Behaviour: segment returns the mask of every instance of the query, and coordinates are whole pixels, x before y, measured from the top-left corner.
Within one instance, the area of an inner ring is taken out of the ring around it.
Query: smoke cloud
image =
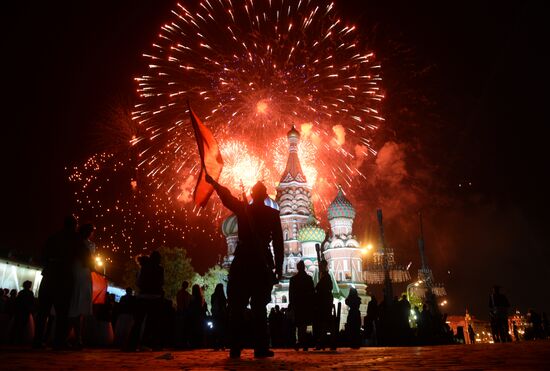
[[[345,141],[346,134],[345,129],[342,125],[339,124],[334,126],[333,125],[332,129],[335,135],[334,139],[334,143],[338,146],[340,146],[344,145]]]
[[[377,181],[385,184],[391,187],[397,187],[408,175],[408,174],[405,164],[405,152],[402,146],[392,141],[386,142],[379,152],[375,162],[376,166],[376,173]]]
[[[193,198],[193,193],[194,187],[196,183],[196,179],[193,175],[189,175],[186,180],[182,183],[180,187],[181,191],[177,199],[180,202],[184,203],[188,203],[192,202]]]
[[[313,124],[311,123],[305,123],[301,125],[301,133],[302,139],[307,140],[309,140],[317,146],[321,144],[321,139],[319,135],[311,129],[313,129]]]
[[[368,147],[364,145],[355,145],[354,150],[355,158],[354,167],[356,168],[360,168],[363,164],[365,160],[369,157],[368,152]]]

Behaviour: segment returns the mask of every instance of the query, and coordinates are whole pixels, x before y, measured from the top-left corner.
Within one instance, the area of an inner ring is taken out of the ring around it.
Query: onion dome
[[[341,218],[345,218],[354,219],[356,213],[350,201],[345,197],[341,187],[339,187],[338,193],[336,197],[328,207],[328,219]]]
[[[223,221],[221,229],[222,229],[222,233],[227,237],[233,235],[237,235],[238,233],[238,226],[237,217],[235,214],[231,214],[230,216]]]
[[[298,232],[298,240],[303,243],[306,242],[316,242],[321,243],[324,241],[326,234],[324,230],[318,225],[318,222],[314,215],[313,210],[308,219],[306,225],[301,228]],[[312,210],[312,204],[310,209]]]
[[[308,242],[314,242],[321,243],[324,241],[326,234],[324,230],[315,224],[308,224],[301,228],[298,232],[298,239],[301,243]]]
[[[277,202],[269,197],[268,197],[264,199],[264,205],[276,210],[280,210],[280,208]],[[250,199],[249,204],[253,204],[253,200],[251,200]]]
[[[298,138],[300,137],[300,133],[299,132],[295,127],[294,124],[287,134],[287,137],[290,138]]]

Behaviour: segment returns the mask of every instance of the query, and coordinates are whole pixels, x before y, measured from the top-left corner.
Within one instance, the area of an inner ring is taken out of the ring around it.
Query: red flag
[[[193,196],[195,204],[201,207],[205,206],[214,189],[212,185],[207,182],[205,178],[207,172],[214,180],[218,180],[223,168],[223,162],[218,145],[212,133],[200,120],[189,105],[189,110],[192,124],[198,146],[201,162],[201,168]]]
[[[105,300],[107,292],[108,283],[107,279],[103,276],[96,272],[92,271],[91,273],[92,281],[92,300],[93,304],[105,304]]]

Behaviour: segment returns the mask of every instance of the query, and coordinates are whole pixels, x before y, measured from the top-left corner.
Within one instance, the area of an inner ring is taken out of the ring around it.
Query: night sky
[[[364,217],[356,222],[356,233],[376,239],[375,208],[385,209],[387,241],[404,265],[411,261],[413,278],[419,266],[416,211],[423,210],[428,261],[434,271],[436,281],[445,283],[449,296],[449,313],[462,313],[467,307],[476,315],[486,318],[488,294],[492,285],[500,284],[513,306],[525,310],[530,307],[549,310],[550,239],[548,235],[548,146],[544,128],[548,123],[547,23],[542,6],[520,2],[410,2],[345,0],[335,4],[343,16],[359,25],[382,64],[386,97],[383,113],[387,122],[374,138],[381,155],[369,165],[372,177],[350,197]],[[72,200],[64,167],[84,160],[94,152],[97,124],[113,101],[135,96],[134,77],[142,74],[147,63],[141,56],[155,39],[161,25],[168,19],[175,1],[118,1],[38,2],[10,2],[2,12],[3,59],[3,105],[1,157],[3,203],[0,248],[35,253],[48,235],[58,229],[65,214],[71,212]],[[217,260],[217,255],[189,249],[197,270],[203,271]]]

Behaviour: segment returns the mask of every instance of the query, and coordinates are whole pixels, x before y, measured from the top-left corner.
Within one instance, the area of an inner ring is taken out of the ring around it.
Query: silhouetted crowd
[[[183,282],[174,302],[164,296],[164,271],[158,250],[138,258],[139,270],[136,280],[137,293],[130,287],[117,303],[113,294],[107,294],[104,303],[93,305],[92,300],[92,255],[95,249],[91,239],[94,229],[90,223],[77,228],[76,219],[68,217],[63,230],[48,239],[43,252],[43,276],[37,299],[33,294],[31,281],[24,281],[22,291],[2,289],[0,300],[0,342],[14,344],[32,344],[36,349],[48,344],[55,349],[79,350],[84,346],[115,346],[130,352],[147,349],[158,350],[165,348],[188,349],[210,347],[216,350],[231,348],[231,309],[223,283],[219,282],[210,298],[210,308],[205,300],[203,287]],[[381,302],[372,294],[367,306],[366,316],[362,318],[360,310],[361,298],[355,288],[351,287],[345,302],[347,309],[344,329],[340,330],[340,307],[334,305],[333,284],[326,262],[322,259],[319,263],[319,278],[315,284],[311,276],[306,273],[303,260],[297,264],[297,273],[289,280],[289,301],[286,309],[276,304],[266,316],[267,333],[271,348],[291,347],[297,350],[320,349],[348,346],[355,349],[364,346],[397,346],[462,343],[468,335],[471,344],[476,342],[476,335],[471,325],[454,333],[448,324],[446,315],[440,312],[434,295],[428,292],[421,308],[412,306],[405,295]],[[520,337],[517,325],[514,321],[510,330],[508,312],[510,304],[497,285],[489,297],[490,324],[494,342],[518,341]],[[245,306],[238,330],[241,347],[255,347],[257,316],[250,306]],[[549,336],[549,323],[545,312],[541,315],[531,309],[527,316],[528,325],[522,339],[543,339]]]
[[[195,284],[190,288],[186,280],[177,294],[175,306],[172,300],[164,298],[162,288],[164,275],[158,252],[154,252],[149,256],[139,257],[141,268],[136,282],[139,292],[135,294],[132,288],[127,288],[125,293],[117,303],[113,294],[107,295],[106,303],[96,305],[86,319],[83,334],[73,325],[66,341],[68,349],[80,349],[82,343],[94,346],[117,346],[126,351],[150,349],[157,350],[165,348],[190,349],[209,347],[218,350],[227,349],[229,342],[228,328],[229,310],[223,283],[217,284],[208,308],[203,293],[203,288]],[[404,294],[399,300],[396,296],[389,306],[372,296],[368,304],[366,317],[362,318],[359,309],[361,301],[356,290],[352,288],[345,302],[348,312],[344,330],[338,330],[335,339],[328,333],[336,327],[335,308],[330,307],[325,318],[319,318],[318,306],[322,283],[315,285],[299,263],[298,272],[291,280],[289,304],[287,308],[281,308],[276,304],[269,312],[268,323],[271,346],[275,348],[320,349],[348,346],[352,348],[363,346],[396,346],[461,343],[460,334],[453,332],[446,322],[446,316],[430,310],[429,302],[421,309],[411,306]],[[12,344],[29,344],[35,337],[35,319],[39,314],[39,301],[31,290],[32,282],[26,280],[21,291],[2,289],[0,300],[0,315],[3,335],[0,342]],[[549,335],[549,323],[546,313],[540,314],[531,308],[527,315],[528,324],[523,335],[519,335],[516,322],[512,322],[512,336],[509,332],[507,314],[505,310],[509,305],[497,288],[490,297],[491,328],[494,342],[501,342],[537,339],[546,339]],[[245,347],[253,347],[252,312],[247,308],[242,332]],[[48,317],[48,323],[43,339],[55,346],[56,314],[53,309]],[[475,332],[469,324],[466,336],[470,336],[470,343],[475,343]],[[307,332],[309,326],[314,330]]]
[[[49,238],[46,242],[39,259],[43,266],[42,278],[36,299],[31,289],[33,283],[29,281],[23,282],[23,289],[18,293],[13,289],[8,299],[6,294],[2,298],[1,322],[4,342],[25,343],[32,341],[34,347],[39,348],[43,346],[46,341],[51,342],[55,349],[64,349],[69,348],[67,341],[69,334],[73,334],[71,348],[76,349],[82,347],[82,331],[85,319],[93,314],[92,293],[92,256],[95,250],[95,246],[91,241],[95,227],[91,224],[84,224],[78,227],[76,218],[71,215],[65,219],[63,229]]]
[[[73,323],[70,334],[66,334],[66,345],[71,349],[80,349],[82,343],[99,346],[115,345],[126,351],[132,351],[148,349],[157,350],[165,348],[188,349],[210,347],[216,350],[227,349],[229,342],[228,326],[229,310],[223,283],[218,283],[210,299],[211,307],[207,306],[202,287],[184,281],[177,295],[175,304],[163,295],[164,271],[160,263],[160,254],[155,251],[151,255],[139,257],[140,270],[136,279],[137,293],[131,288],[126,288],[126,294],[117,302],[112,294],[108,295],[104,304],[95,305],[83,328],[86,336],[82,336],[81,329]],[[397,346],[458,343],[462,334],[454,334],[446,322],[446,316],[432,310],[435,306],[427,300],[422,309],[412,307],[404,294],[399,300],[396,296],[389,305],[372,295],[367,307],[366,317],[362,318],[359,309],[361,301],[356,289],[351,288],[345,303],[348,308],[344,331],[339,329],[335,308],[332,303],[332,283],[328,286],[321,279],[316,286],[300,261],[298,265],[298,273],[290,279],[289,302],[288,308],[273,307],[268,314],[268,323],[271,346],[277,348],[287,347],[306,350],[310,348],[321,349],[345,346],[356,348],[364,345],[373,346]],[[38,316],[40,306],[31,289],[32,283],[26,280],[21,291],[3,289],[0,303],[0,315],[11,320],[2,322],[5,336],[1,342],[16,344],[28,344],[35,338],[33,324]],[[491,321],[494,342],[519,341],[516,323],[513,324],[513,338],[509,334],[506,308],[510,307],[506,298],[496,287],[490,297],[491,316],[501,321]],[[548,319],[545,313],[541,315],[530,309],[527,318],[529,324],[523,338],[528,339],[542,339],[548,337]],[[254,340],[252,314],[248,307],[245,313],[245,325],[241,330],[245,346],[252,347]],[[57,317],[54,309],[48,317],[49,324],[43,339],[56,346]],[[475,334],[470,324],[467,331],[471,343],[475,343]],[[326,303],[324,314],[321,303],[324,299]]]

